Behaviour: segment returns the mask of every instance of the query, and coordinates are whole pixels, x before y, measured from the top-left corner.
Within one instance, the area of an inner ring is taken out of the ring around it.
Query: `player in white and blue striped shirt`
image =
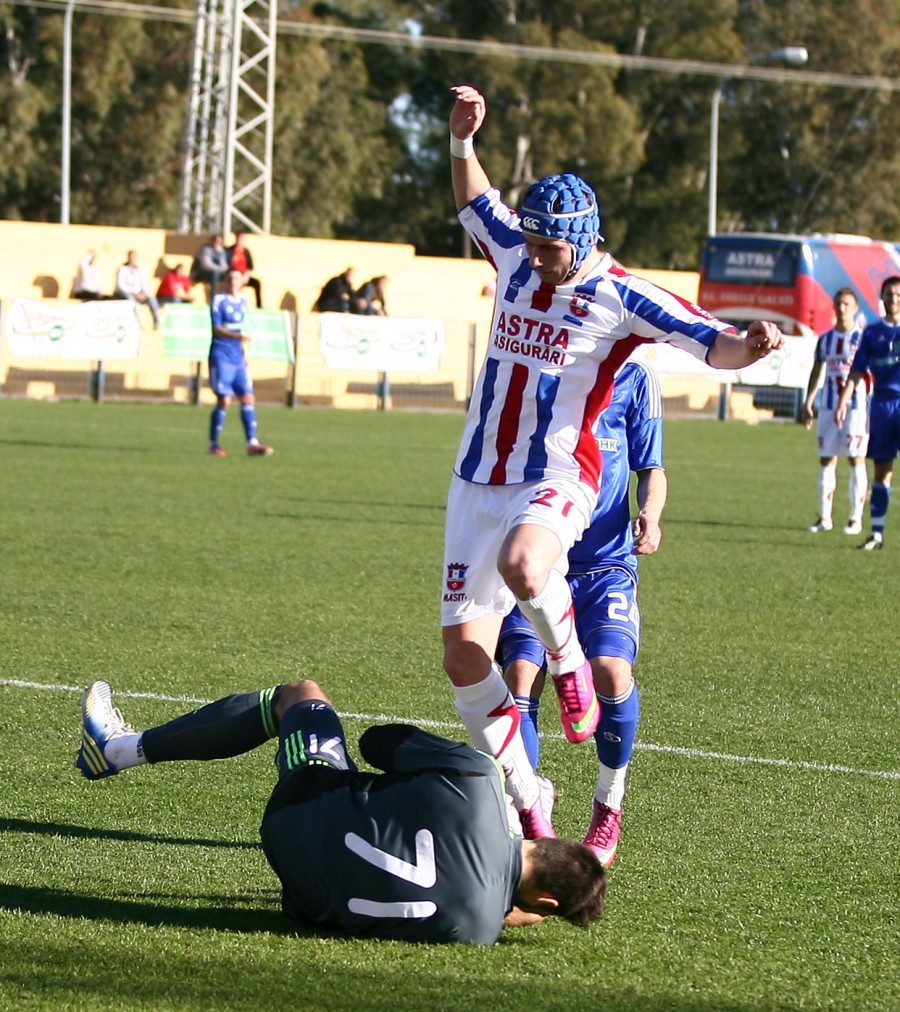
[[[519,712],[493,660],[502,617],[517,603],[543,641],[567,739],[578,742],[592,735],[599,717],[589,666],[576,634],[571,594],[565,579],[566,554],[589,524],[600,480],[600,460],[592,428],[611,395],[613,375],[636,346],[647,341],[673,342],[717,368],[741,369],[781,346],[784,337],[774,323],[753,322],[744,340],[734,329],[687,302],[627,272],[596,245],[602,239],[600,211],[593,190],[575,174],[547,176],[527,189],[518,214],[504,205],[475,154],[473,139],[486,115],[485,99],[475,88],[465,85],[451,89],[456,101],[450,116],[452,184],[461,222],[499,275],[487,356],[474,391],[448,498],[442,600],[444,666],[454,688],[456,708],[476,746],[499,758],[527,837],[552,836],[552,792],[542,792],[521,740]]]
[[[802,413],[804,424],[810,429],[815,413],[814,403],[823,371],[824,378],[819,405],[817,432],[820,461],[818,484],[819,510],[817,522],[808,529],[814,533],[831,530],[838,456],[847,456],[850,469],[849,485],[850,513],[844,533],[850,535],[861,534],[863,512],[868,489],[866,454],[869,440],[868,425],[867,390],[864,384],[853,392],[843,424],[837,425],[835,412],[861,338],[858,300],[852,289],[845,287],[836,292],[833,301],[837,325],[818,337]]]

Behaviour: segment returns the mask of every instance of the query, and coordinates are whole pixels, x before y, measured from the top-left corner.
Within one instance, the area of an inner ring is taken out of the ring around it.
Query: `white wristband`
[[[450,136],[450,152],[453,157],[464,159],[471,157],[474,153],[474,143],[472,138],[459,139],[451,133]]]

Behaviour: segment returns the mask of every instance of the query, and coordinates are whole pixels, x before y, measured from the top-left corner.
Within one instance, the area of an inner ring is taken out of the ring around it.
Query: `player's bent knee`
[[[528,600],[539,595],[546,585],[548,576],[548,568],[527,557],[520,557],[512,560],[498,560],[498,569],[504,581],[516,597],[520,600]]]
[[[616,696],[627,690],[631,682],[633,675],[632,665],[623,658],[611,656],[593,658],[591,662],[593,675],[596,691],[605,696]]]
[[[479,644],[470,643],[463,645],[448,646],[444,653],[443,666],[452,684],[458,686],[475,684],[487,677],[491,669],[491,660]]]
[[[295,682],[285,684],[281,687],[275,707],[275,715],[280,720],[284,713],[292,706],[298,703],[310,700],[318,700],[323,701],[331,705],[331,702],[318,684],[312,679],[303,679]]]

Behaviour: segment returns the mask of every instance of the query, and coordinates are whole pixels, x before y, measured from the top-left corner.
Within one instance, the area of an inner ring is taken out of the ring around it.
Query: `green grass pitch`
[[[607,913],[587,931],[556,922],[507,932],[492,949],[356,941],[295,931],[279,912],[276,885],[258,846],[257,824],[273,779],[272,748],[218,763],[165,765],[89,784],[74,770],[80,689],[98,676],[111,681],[125,715],[139,727],[157,723],[201,701],[306,675],[321,681],[343,715],[351,744],[368,722],[396,718],[428,722],[462,739],[442,667],[438,613],[444,497],[463,418],[455,415],[260,409],[260,435],[277,450],[268,460],[244,457],[237,410],[228,413],[224,461],[205,456],[208,411],[184,406],[0,401],[0,1009],[570,1010],[895,1010],[900,1007],[897,842],[900,838],[897,595],[900,584],[900,504],[895,504],[883,553],[863,553],[843,534],[846,470],[840,467],[834,533],[813,536],[817,461],[814,437],[798,426],[674,421],[665,428],[670,490],[661,551],[640,564],[644,637],[637,668],[643,716],[631,774],[620,857],[612,870]],[[543,766],[559,787],[558,830],[579,837],[587,825],[595,775],[593,745],[571,746],[562,739],[552,697],[544,708]]]

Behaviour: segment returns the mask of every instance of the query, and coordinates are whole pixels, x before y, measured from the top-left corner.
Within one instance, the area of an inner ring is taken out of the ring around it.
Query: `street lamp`
[[[727,76],[720,79],[713,93],[711,108],[710,136],[708,217],[707,233],[712,236],[716,231],[717,207],[718,143],[719,109],[725,86],[732,79]],[[773,51],[749,58],[747,63],[784,62],[793,65],[802,65],[808,61],[808,50],[804,47],[784,47]]]
[[[60,222],[68,226],[70,220],[70,176],[71,154],[71,119],[72,35],[74,10],[77,0],[67,0],[64,23],[62,106],[62,146],[61,169]]]

